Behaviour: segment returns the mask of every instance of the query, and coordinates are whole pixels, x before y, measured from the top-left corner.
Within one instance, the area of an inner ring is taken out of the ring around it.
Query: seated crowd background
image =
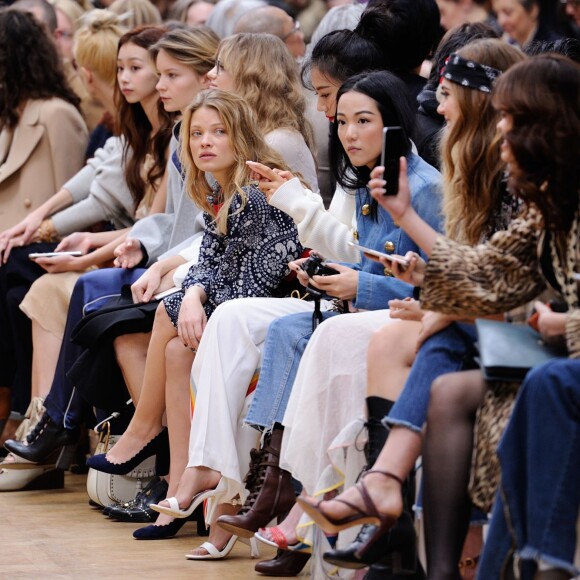
[[[362,1],[252,0],[17,0],[0,7],[0,435],[0,493],[64,487],[64,471],[148,478],[132,497],[97,505],[112,519],[147,524],[132,533],[135,540],[171,539],[193,518],[205,539],[186,556],[191,560],[225,559],[238,539],[248,539],[255,556],[256,540],[277,548],[276,558],[255,564],[258,574],[295,577],[307,566],[311,578],[457,579],[466,577],[559,580],[580,575],[575,558],[580,498],[580,9],[579,0],[377,0]],[[556,357],[527,366],[519,377],[490,376],[478,351],[484,329],[528,328]],[[94,451],[96,437],[110,433],[116,443]]]

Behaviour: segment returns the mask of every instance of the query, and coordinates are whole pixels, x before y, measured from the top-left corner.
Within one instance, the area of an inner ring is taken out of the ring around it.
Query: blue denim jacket
[[[387,252],[403,255],[410,250],[420,253],[425,260],[427,257],[404,231],[395,225],[389,213],[379,206],[376,217],[362,214],[362,209],[367,203],[370,207],[372,199],[368,188],[362,188],[356,191],[357,230],[360,244],[385,253],[385,244],[388,240],[394,244],[394,250]],[[359,272],[357,294],[353,304],[358,309],[375,310],[388,308],[388,300],[412,296],[413,287],[407,283],[385,275],[383,267],[380,263],[368,259],[363,255],[360,263],[348,265]],[[441,203],[441,174],[417,155],[411,153],[408,159],[408,177],[413,207],[422,218],[437,231],[441,231],[442,226]]]

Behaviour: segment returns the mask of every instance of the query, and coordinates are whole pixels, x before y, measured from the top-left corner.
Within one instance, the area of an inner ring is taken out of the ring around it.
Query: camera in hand
[[[315,254],[311,254],[309,258],[302,263],[301,268],[311,277],[315,275],[326,276],[338,274],[339,272],[336,270],[327,266],[323,258]]]
[[[302,263],[301,267],[310,278],[315,275],[328,276],[340,273],[334,269],[327,266],[323,258],[316,254],[312,253],[309,258]],[[318,299],[325,299],[332,298],[324,292],[310,284],[308,286],[309,293],[312,297]]]

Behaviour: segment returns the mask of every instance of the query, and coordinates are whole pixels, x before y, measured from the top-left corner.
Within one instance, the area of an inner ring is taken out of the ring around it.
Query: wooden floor
[[[204,562],[187,560],[183,557],[190,549],[199,545],[207,538],[197,537],[195,523],[188,522],[176,538],[160,541],[137,541],[132,538],[132,531],[141,525],[115,522],[103,516],[100,511],[89,507],[85,484],[86,476],[66,474],[65,489],[58,490],[0,493],[0,579],[63,579],[157,579],[161,578],[207,580],[253,579],[262,577],[254,572],[255,560],[250,559],[249,546],[238,542],[226,560]],[[274,550],[260,543],[261,553],[264,559],[273,557]]]

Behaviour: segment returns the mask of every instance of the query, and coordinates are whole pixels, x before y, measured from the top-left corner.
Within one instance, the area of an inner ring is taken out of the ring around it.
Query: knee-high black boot
[[[369,524],[363,526],[352,544],[345,549],[328,551],[323,555],[326,561],[338,566],[354,569],[358,569],[370,566],[366,579],[379,578],[389,580],[394,580],[400,577],[420,579],[425,577],[417,562],[416,536],[411,509],[414,496],[414,474],[407,479],[403,491],[404,511],[396,526],[361,557],[357,556],[358,552],[375,533],[377,527]],[[382,419],[387,415],[394,404],[393,401],[379,397],[367,397],[368,418],[366,424],[368,435],[368,443],[365,449],[367,469],[371,469],[379,455],[388,437],[389,429],[382,423]]]

